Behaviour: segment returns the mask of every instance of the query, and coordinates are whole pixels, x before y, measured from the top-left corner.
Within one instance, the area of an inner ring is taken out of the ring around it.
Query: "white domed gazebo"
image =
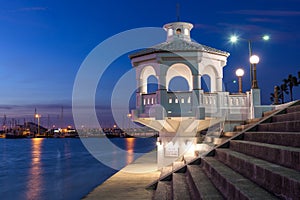
[[[175,22],[164,25],[164,28],[167,33],[167,38],[165,42],[129,55],[133,66],[136,70],[137,91],[136,98],[136,109],[132,111],[133,120],[159,131],[158,148],[158,162],[159,166],[163,166],[175,160],[181,155],[194,154],[201,145],[197,143],[195,138],[196,133],[223,120],[233,120],[240,122],[254,117],[254,105],[260,106],[259,88],[252,92],[233,94],[223,91],[223,69],[226,65],[229,53],[191,41],[190,32],[194,25],[184,22]],[[183,91],[170,91],[170,83],[179,77],[185,81],[188,88]],[[209,92],[204,92],[201,82],[203,75],[210,76],[209,88]],[[157,81],[157,90],[153,92],[149,92],[148,88],[149,77],[154,77]],[[251,100],[255,98],[255,102]]]

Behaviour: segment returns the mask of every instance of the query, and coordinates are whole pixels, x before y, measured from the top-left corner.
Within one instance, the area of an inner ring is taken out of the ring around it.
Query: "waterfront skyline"
[[[176,4],[180,2],[180,20],[190,22],[195,25],[190,35],[199,43],[227,51],[231,53],[227,65],[224,69],[224,82],[229,82],[236,78],[234,71],[241,66],[246,70],[243,78],[244,90],[250,90],[248,54],[247,42],[241,41],[234,46],[228,42],[230,35],[236,34],[241,37],[253,40],[253,53],[259,54],[261,61],[258,66],[258,83],[262,91],[262,104],[270,104],[269,95],[273,90],[274,85],[279,84],[290,74],[296,75],[300,69],[300,65],[296,58],[300,56],[298,44],[300,40],[300,29],[297,25],[300,19],[300,4],[294,0],[285,1],[281,0],[262,5],[261,1],[256,0],[247,5],[243,2],[231,1],[219,1],[202,3],[197,1],[164,1],[142,2],[138,1],[118,2],[118,6],[112,3],[101,1],[79,1],[74,3],[46,1],[39,2],[33,1],[1,1],[0,18],[0,24],[2,28],[0,54],[0,77],[2,81],[1,115],[6,114],[10,117],[15,114],[32,115],[35,107],[39,110],[43,110],[42,116],[47,115],[47,111],[60,114],[60,108],[64,105],[66,115],[71,116],[72,89],[76,74],[82,62],[92,49],[104,40],[120,32],[139,27],[161,27],[165,24],[177,20],[176,11]],[[131,69],[130,61],[127,55],[123,55],[111,65],[107,71],[107,76],[100,80],[101,90],[96,96],[96,102],[102,110],[109,109],[111,92],[118,79],[126,72]],[[268,42],[259,41],[259,37],[263,34],[269,34],[271,38]],[[294,88],[295,97],[299,99],[300,93],[298,88]],[[237,85],[231,83],[231,92],[237,91]],[[220,6],[216,7],[217,2]]]

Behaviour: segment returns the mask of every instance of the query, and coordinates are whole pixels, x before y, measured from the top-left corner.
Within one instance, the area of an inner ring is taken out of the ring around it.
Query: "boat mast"
[[[2,127],[5,132],[6,129],[6,123],[7,117],[6,119],[6,114],[4,114],[3,122]]]
[[[61,127],[62,129],[64,125],[63,112],[63,105],[61,108]]]

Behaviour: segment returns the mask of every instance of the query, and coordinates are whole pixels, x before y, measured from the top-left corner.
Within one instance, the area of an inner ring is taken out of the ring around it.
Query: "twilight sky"
[[[236,34],[243,38],[253,40],[253,53],[260,55],[261,61],[258,66],[258,83],[262,93],[262,103],[269,104],[269,95],[273,90],[274,85],[279,84],[290,74],[296,75],[300,68],[299,60],[300,56],[300,2],[296,0],[253,0],[249,2],[234,0],[201,1],[197,0],[175,1],[170,0],[162,1],[157,0],[147,1],[125,1],[79,0],[75,1],[31,0],[26,1],[18,0],[5,1],[0,0],[0,78],[1,82],[0,117],[6,114],[11,117],[21,113],[25,115],[32,115],[35,107],[45,116],[50,114],[57,118],[61,111],[61,107],[64,105],[66,114],[70,116],[70,107],[72,99],[72,90],[76,74],[85,58],[99,43],[112,36],[126,30],[142,27],[161,27],[165,24],[176,20],[176,3],[180,2],[180,20],[192,23],[194,27],[191,33],[192,38],[198,42],[213,47],[230,52],[227,65],[224,69],[224,83],[236,79],[234,72],[238,67],[242,67],[246,70],[243,82],[245,91],[250,89],[247,41],[241,41],[237,44],[233,45],[228,42],[229,35]],[[123,55],[112,64],[106,72],[106,78],[101,79],[100,83],[104,85],[97,94],[96,103],[101,107],[105,107],[110,104],[108,98],[114,85],[123,74],[132,68],[127,55]],[[264,34],[269,34],[271,38],[268,42],[261,41],[260,37]],[[296,99],[300,97],[300,87],[294,89]],[[229,84],[230,91],[236,91],[238,86]],[[51,113],[46,110],[51,108]]]

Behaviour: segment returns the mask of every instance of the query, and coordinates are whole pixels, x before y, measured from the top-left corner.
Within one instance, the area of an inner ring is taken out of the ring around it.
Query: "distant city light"
[[[40,118],[41,116],[42,115],[36,114],[35,113],[35,118]]]

